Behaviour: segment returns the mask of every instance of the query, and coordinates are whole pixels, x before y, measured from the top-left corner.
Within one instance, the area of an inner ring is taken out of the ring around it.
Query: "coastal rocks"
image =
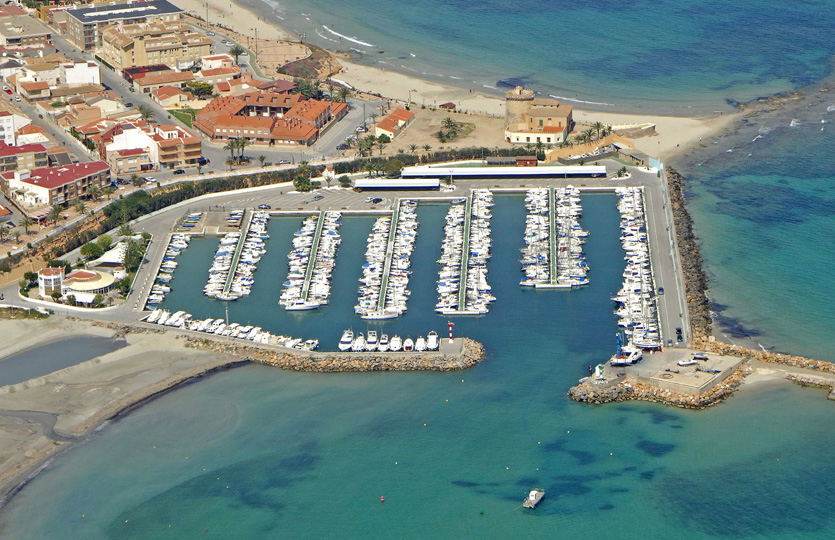
[[[629,401],[644,401],[662,403],[673,406],[691,409],[702,409],[716,404],[728,397],[740,386],[746,376],[754,371],[744,363],[732,374],[708,392],[698,395],[676,392],[650,386],[642,383],[623,381],[607,387],[601,387],[591,382],[587,381],[571,388],[568,393],[569,397],[575,401],[594,404]]]
[[[821,388],[828,389],[830,392],[827,399],[835,400],[835,381],[819,379],[820,378],[809,377],[792,374],[788,374],[786,378],[791,381],[803,387]]]
[[[464,337],[464,345],[461,354],[417,353],[349,353],[325,353],[281,351],[248,345],[234,344],[208,339],[188,338],[190,346],[246,357],[250,361],[296,371],[319,372],[327,373],[334,372],[401,371],[427,370],[438,371],[451,371],[467,369],[483,361],[485,352],[484,345]]]
[[[835,364],[830,362],[811,359],[805,357],[767,351],[758,350],[735,345],[728,344],[706,336],[695,339],[694,347],[708,352],[751,359],[756,359],[765,362],[800,368],[815,370],[821,372],[835,374]]]
[[[709,285],[707,276],[702,266],[702,259],[698,245],[698,237],[694,234],[692,220],[686,208],[683,193],[683,176],[670,167],[666,167],[666,173],[671,209],[674,221],[676,234],[676,242],[679,252],[685,284],[685,292],[692,335],[697,338],[710,335],[712,319],[710,312],[710,302],[706,294]]]

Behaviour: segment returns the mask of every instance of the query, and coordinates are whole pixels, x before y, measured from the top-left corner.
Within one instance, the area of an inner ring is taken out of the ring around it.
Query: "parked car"
[[[336,146],[337,150],[345,150],[350,149],[350,145],[349,145],[345,143],[342,143]]]
[[[175,175],[180,175],[185,174],[186,171],[183,169],[177,169],[173,171],[174,176]]]
[[[383,200],[382,198],[372,198],[370,202],[373,204],[378,204],[384,201]]]
[[[156,179],[153,177],[144,177],[144,181],[147,183],[152,183],[156,182]]]
[[[359,133],[366,132],[368,131],[368,128],[364,126],[358,126],[355,131]]]
[[[15,98],[16,103],[21,101],[21,97],[19,95],[15,96]]]
[[[208,36],[215,36],[215,33],[213,32],[208,32]]]
[[[9,94],[7,95],[12,95],[13,93],[11,89],[7,87],[8,88],[4,88],[5,93]]]
[[[134,106],[135,105],[131,102],[127,102],[123,104],[125,105],[125,106],[129,108]]]
[[[290,161],[288,160],[278,160],[277,163],[278,164],[282,165],[285,164],[290,164]]]
[[[200,157],[199,159],[198,157],[197,163],[200,165],[205,165],[209,163],[210,163],[210,159],[204,157]]]
[[[258,208],[262,210],[266,210],[271,209],[271,205],[267,204],[260,204]]]
[[[663,287],[659,287],[658,290],[658,295],[664,295],[664,289]]]
[[[320,194],[319,194],[313,197],[314,202],[315,201],[318,201],[324,199],[324,196]]]

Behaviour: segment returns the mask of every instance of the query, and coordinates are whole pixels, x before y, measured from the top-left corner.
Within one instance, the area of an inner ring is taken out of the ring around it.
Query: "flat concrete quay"
[[[253,214],[252,212],[248,212],[246,216],[246,226],[241,232],[233,257],[225,285],[223,291],[224,296],[229,294],[235,276],[242,251],[251,225]]]
[[[396,204],[391,218],[389,235],[387,241],[383,272],[381,278],[381,283],[378,301],[377,310],[382,311],[385,307],[389,279],[391,272],[391,267],[397,231],[397,227],[402,201],[398,200]]]
[[[304,278],[301,296],[301,300],[304,302],[308,302],[308,293],[318,254],[318,249],[325,219],[325,212],[320,210],[314,237],[313,242],[308,260],[308,264]]]

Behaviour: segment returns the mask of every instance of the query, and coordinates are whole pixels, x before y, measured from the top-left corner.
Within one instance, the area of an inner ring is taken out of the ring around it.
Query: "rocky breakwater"
[[[369,352],[362,353],[344,352],[321,353],[316,352],[281,350],[245,344],[235,344],[209,339],[189,338],[189,345],[219,352],[241,356],[250,361],[296,371],[321,372],[413,371],[417,370],[450,371],[469,369],[484,360],[485,350],[483,345],[465,337],[462,350],[459,354],[444,354],[433,352],[409,352],[391,353]]]
[[[708,352],[751,359],[798,368],[807,369],[835,375],[835,364],[826,361],[816,360],[805,357],[781,353],[753,349],[736,345],[732,345],[718,340],[711,336],[703,336],[695,341],[694,347]]]
[[[653,387],[643,383],[631,382],[625,380],[607,387],[603,387],[587,381],[571,388],[568,393],[569,397],[575,401],[593,404],[599,404],[628,401],[645,401],[665,404],[678,407],[692,409],[702,409],[716,404],[728,397],[741,385],[745,377],[754,371],[744,363],[732,374],[709,391],[701,395],[689,394]]]
[[[672,214],[674,221],[676,236],[676,243],[680,256],[685,284],[685,292],[692,335],[696,338],[710,335],[712,319],[710,312],[710,302],[706,294],[708,287],[708,279],[702,265],[703,261],[698,246],[698,238],[693,231],[693,223],[685,204],[683,189],[684,177],[670,166],[665,170]]]

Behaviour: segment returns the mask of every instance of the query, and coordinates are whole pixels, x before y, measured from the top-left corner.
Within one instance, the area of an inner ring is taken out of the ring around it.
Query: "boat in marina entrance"
[[[407,338],[403,343],[403,350],[406,351],[413,351],[414,349],[414,343],[412,339],[411,338]]]
[[[345,330],[339,343],[338,347],[340,351],[346,351],[351,349],[352,344],[354,337],[352,330]]]
[[[402,342],[401,338],[397,335],[394,335],[391,339],[389,349],[394,352],[397,352],[401,350],[402,346]]]
[[[532,509],[536,507],[544,496],[545,492],[543,489],[535,489],[530,491],[526,499],[524,500],[523,505],[526,508],[530,508]]]
[[[439,346],[439,341],[437,332],[431,330],[427,336],[426,343],[426,349],[431,351],[438,350]]]

